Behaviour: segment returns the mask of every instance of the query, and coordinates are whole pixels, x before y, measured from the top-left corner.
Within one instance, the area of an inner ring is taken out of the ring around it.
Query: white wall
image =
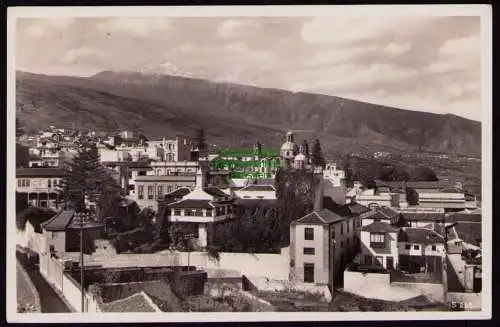
[[[349,292],[356,294],[364,294],[366,292],[373,292],[373,293],[386,291],[390,286],[390,275],[386,274],[368,273],[354,272],[346,270],[344,273],[344,291]]]
[[[276,199],[276,192],[274,191],[251,191],[239,190],[235,190],[234,192],[236,197],[240,198],[251,199]]]
[[[393,258],[394,266],[397,267],[399,260],[398,246],[397,237],[397,233],[386,233],[386,248],[382,249],[372,248],[370,246],[370,232],[361,232],[360,237],[362,245],[361,248],[361,262],[364,263],[364,255],[372,255],[372,262],[375,262],[375,257],[382,257],[383,262],[381,262],[384,268],[387,268],[387,257],[390,256]]]
[[[444,256],[445,254],[444,244],[433,244],[436,246],[436,250],[432,250],[432,245],[417,244],[404,242],[398,242],[398,248],[399,254],[403,255],[420,256],[424,255],[429,256]],[[416,245],[420,246],[418,250],[415,250],[414,247]],[[410,244],[410,250],[406,249],[406,245]]]
[[[314,264],[314,277],[316,283],[328,283],[329,268],[327,263],[325,266],[325,258],[328,254],[328,248],[325,248],[324,237],[326,236],[328,240],[328,234],[324,235],[324,234],[329,232],[321,225],[307,225],[302,224],[294,226],[295,235],[293,243],[290,245],[294,247],[294,254],[293,258],[294,262],[295,279],[303,281],[304,276],[303,275],[304,263],[310,263]],[[314,232],[314,240],[305,240],[305,228],[312,228]],[[303,251],[306,247],[315,249],[315,255],[305,255]]]

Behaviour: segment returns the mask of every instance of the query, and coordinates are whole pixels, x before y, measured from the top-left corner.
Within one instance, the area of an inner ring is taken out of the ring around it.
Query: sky
[[[150,72],[160,71],[210,79],[259,86],[332,95],[405,109],[457,115],[481,121],[480,82],[480,18],[463,16],[393,17],[371,15],[355,17],[346,16],[334,17],[323,16],[309,17],[227,17],[107,18],[21,18],[17,20],[15,65],[17,70],[43,74],[89,76],[103,70],[128,70]]]

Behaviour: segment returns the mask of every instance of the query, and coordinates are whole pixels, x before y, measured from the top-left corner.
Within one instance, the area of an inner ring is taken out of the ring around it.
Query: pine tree
[[[196,130],[195,143],[200,153],[201,154],[202,154],[206,151],[207,147],[205,136],[205,132],[203,128],[200,128]]]
[[[99,153],[95,145],[86,145],[81,148],[78,153],[68,165],[65,169],[66,171],[66,176],[63,181],[63,188],[65,197],[68,204],[77,211],[82,211],[86,209],[85,200],[96,203],[99,211],[97,219],[100,220],[102,215],[108,213],[110,208],[116,205],[116,199],[119,195],[120,191],[120,187],[116,182],[106,171],[100,163]]]
[[[319,139],[316,139],[314,143],[313,148],[311,154],[311,162],[314,167],[321,167],[325,168],[326,164],[322,151]]]

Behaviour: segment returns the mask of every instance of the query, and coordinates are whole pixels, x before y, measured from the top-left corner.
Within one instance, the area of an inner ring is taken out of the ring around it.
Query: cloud
[[[229,39],[236,38],[241,30],[246,29],[250,29],[258,27],[258,25],[255,21],[249,20],[242,20],[230,19],[222,22],[219,26],[217,30],[217,37],[223,39]]]
[[[113,18],[99,24],[97,27],[101,32],[110,33],[123,33],[134,37],[143,38],[150,37],[152,33],[170,31],[171,27],[171,22],[165,18]]]
[[[479,72],[480,64],[480,37],[476,35],[468,37],[447,40],[440,48],[438,52],[438,56],[437,60],[425,68],[426,72],[437,74],[444,74],[467,70],[471,70]]]
[[[27,31],[28,36],[35,38],[45,38],[52,37],[55,33],[64,31],[70,28],[74,23],[76,19],[70,18],[52,18],[50,19],[38,20],[34,20],[30,21],[27,19],[23,19],[29,24],[26,31]]]
[[[64,55],[60,60],[61,63],[68,64],[76,64],[83,60],[91,58],[100,58],[104,57],[104,53],[100,50],[92,48],[87,47],[83,47],[71,49],[64,54]]]

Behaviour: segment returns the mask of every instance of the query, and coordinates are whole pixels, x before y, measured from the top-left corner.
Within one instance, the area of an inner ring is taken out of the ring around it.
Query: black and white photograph
[[[8,320],[14,322],[109,322],[345,320],[491,319],[491,205],[492,19],[490,6],[330,6],[94,7],[16,7],[8,10],[7,280]]]

